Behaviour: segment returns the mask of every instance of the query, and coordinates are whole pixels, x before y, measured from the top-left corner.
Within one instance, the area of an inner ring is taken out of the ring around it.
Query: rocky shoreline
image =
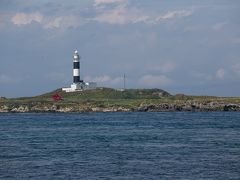
[[[52,112],[55,113],[84,112],[182,112],[180,111],[187,112],[200,112],[223,111],[236,111],[240,112],[240,104],[217,102],[200,103],[198,102],[188,101],[183,104],[170,103],[148,104],[143,103],[136,107],[130,107],[132,108],[120,106],[103,107],[99,107],[88,105],[76,104],[68,105],[55,103],[51,103],[21,104],[0,104],[0,113],[39,113],[37,112],[46,113]]]

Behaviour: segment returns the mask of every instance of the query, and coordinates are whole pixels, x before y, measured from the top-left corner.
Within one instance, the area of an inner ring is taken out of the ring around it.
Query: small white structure
[[[84,82],[84,81],[80,79],[80,57],[77,50],[76,52],[75,50],[73,57],[73,83],[70,88],[62,88],[63,91],[69,92],[84,91],[82,90],[96,89],[97,85],[97,83],[93,82]]]
[[[75,83],[71,84],[71,87],[69,88],[62,88],[63,91],[68,92],[74,92],[86,90],[96,89],[97,85],[98,84],[94,82],[90,82],[84,83],[86,82],[81,82],[79,83]]]

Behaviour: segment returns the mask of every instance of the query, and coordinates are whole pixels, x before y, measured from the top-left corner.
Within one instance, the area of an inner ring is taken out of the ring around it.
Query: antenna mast
[[[124,92],[126,88],[126,77],[124,72],[124,78],[123,76],[124,84]]]

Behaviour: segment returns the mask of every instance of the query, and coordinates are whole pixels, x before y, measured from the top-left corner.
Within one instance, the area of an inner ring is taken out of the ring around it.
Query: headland
[[[240,97],[225,97],[203,96],[190,96],[182,94],[173,95],[161,89],[127,89],[123,91],[109,88],[97,88],[97,89],[74,92],[65,92],[60,89],[58,89],[52,92],[32,97],[10,98],[0,98],[0,112],[5,113],[44,112],[136,112],[167,112],[184,111],[197,112],[220,111],[240,111]],[[60,99],[54,100],[53,97],[56,94],[60,96]]]

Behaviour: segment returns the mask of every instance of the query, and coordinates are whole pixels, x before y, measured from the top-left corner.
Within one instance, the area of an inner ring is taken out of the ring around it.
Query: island
[[[240,111],[240,97],[225,97],[203,96],[192,96],[181,94],[172,95],[166,91],[159,89],[132,89],[120,90],[109,88],[97,88],[97,89],[74,92],[65,92],[60,89],[58,89],[52,92],[32,97],[10,98],[0,98],[0,113],[13,113],[36,112],[34,113],[43,112],[169,112],[184,111],[197,112],[220,111]]]

